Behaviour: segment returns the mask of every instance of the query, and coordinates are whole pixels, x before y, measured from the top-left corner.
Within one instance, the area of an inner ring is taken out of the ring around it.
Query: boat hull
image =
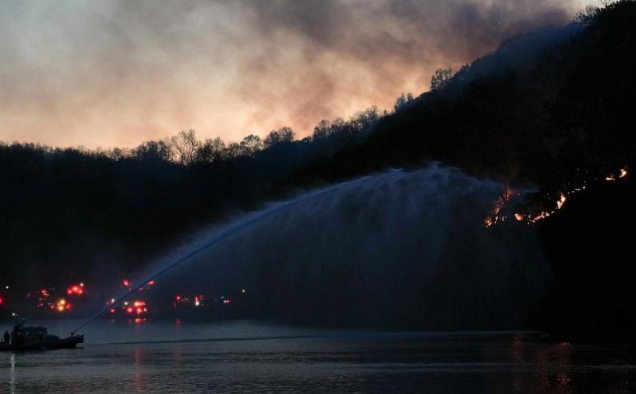
[[[69,349],[76,348],[79,343],[84,343],[84,335],[79,335],[61,339],[47,340],[40,343],[26,344],[18,346],[6,343],[7,342],[0,343],[0,351],[21,351],[44,350]]]

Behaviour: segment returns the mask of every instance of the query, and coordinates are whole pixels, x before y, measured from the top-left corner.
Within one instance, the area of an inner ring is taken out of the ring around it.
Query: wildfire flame
[[[567,199],[565,195],[566,194],[561,193],[560,198],[557,202],[557,209],[561,209],[565,203]]]
[[[566,192],[561,192],[559,198],[556,202],[555,208],[551,210],[545,210],[533,215],[525,215],[521,213],[515,213],[514,217],[517,221],[532,224],[547,218],[553,215],[565,205],[568,196],[581,192],[587,189],[587,184],[581,186],[570,190]],[[500,197],[495,203],[492,213],[485,220],[485,226],[490,227],[495,224],[505,220],[507,216],[499,216],[499,214],[504,205],[513,197],[513,191],[507,188],[505,194]],[[614,181],[625,178],[628,174],[627,169],[621,168],[616,175],[612,174],[604,178],[607,181]]]
[[[495,224],[499,222],[505,221],[507,217],[500,214],[502,209],[513,197],[515,193],[513,189],[507,187],[503,194],[499,196],[492,210],[490,215],[485,219],[484,223],[485,227],[490,227]]]
[[[611,182],[618,180],[616,179],[621,179],[626,177],[628,174],[628,173],[627,169],[623,168],[622,168],[618,170],[618,176],[614,175],[616,174],[611,174],[605,178],[606,181]]]

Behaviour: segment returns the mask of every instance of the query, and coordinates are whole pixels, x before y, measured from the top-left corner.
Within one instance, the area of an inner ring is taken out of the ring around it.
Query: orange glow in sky
[[[264,135],[276,127],[291,126],[300,138],[311,133],[318,120],[349,116],[372,105],[390,109],[398,95],[407,91],[416,95],[428,89],[431,74],[436,68],[450,66],[455,68],[495,49],[502,39],[537,26],[563,24],[584,4],[577,0],[446,0],[301,0],[232,0],[135,0],[41,0],[0,2],[0,141],[37,142],[56,146],[131,147],[147,140],[167,137],[185,129],[195,129],[200,138],[220,137],[233,142],[249,134]]]

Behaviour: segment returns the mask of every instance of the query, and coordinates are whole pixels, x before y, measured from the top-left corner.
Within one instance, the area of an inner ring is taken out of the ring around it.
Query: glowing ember
[[[561,192],[560,198],[557,202],[557,209],[561,209],[565,203],[566,201],[566,196],[562,193]]]
[[[587,184],[584,183],[582,186],[560,193],[559,199],[556,203],[556,207],[552,210],[545,210],[533,216],[519,213],[515,213],[514,216],[517,221],[524,222],[532,224],[547,218],[555,214],[558,210],[562,209],[567,200],[567,196],[581,192],[587,189]],[[490,227],[495,224],[506,220],[507,216],[498,216],[505,203],[509,201],[513,194],[512,190],[507,189],[505,194],[496,201],[491,215],[485,219],[485,226]],[[613,174],[605,177],[605,181],[615,181],[624,178],[628,175],[628,171],[624,168],[620,168],[617,175]]]
[[[606,177],[605,178],[606,181],[612,182],[618,180],[616,179],[621,179],[626,177],[628,174],[628,173],[627,169],[623,168],[622,168],[618,170],[618,176],[615,175],[617,174],[612,174]]]
[[[492,210],[490,215],[484,220],[485,227],[490,227],[498,222],[505,221],[506,216],[501,216],[499,215],[502,209],[508,201],[509,202],[513,197],[514,195],[514,190],[507,188],[504,192],[497,200]]]
[[[531,219],[530,220],[531,223],[535,223],[551,216],[551,212],[544,211],[539,214]]]

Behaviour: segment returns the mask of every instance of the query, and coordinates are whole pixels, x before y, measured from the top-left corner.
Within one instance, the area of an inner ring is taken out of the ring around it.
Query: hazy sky
[[[308,135],[319,120],[345,116],[375,104],[382,108],[390,107],[401,92],[418,94],[428,88],[431,73],[440,66],[459,66],[494,49],[504,37],[542,25],[566,23],[587,1],[583,0],[1,0],[0,11],[0,141],[38,142],[58,146],[133,146],[145,140],[163,138],[184,129],[196,129],[200,138],[220,137],[232,141],[251,133],[263,135],[273,128],[291,125],[300,137]]]

